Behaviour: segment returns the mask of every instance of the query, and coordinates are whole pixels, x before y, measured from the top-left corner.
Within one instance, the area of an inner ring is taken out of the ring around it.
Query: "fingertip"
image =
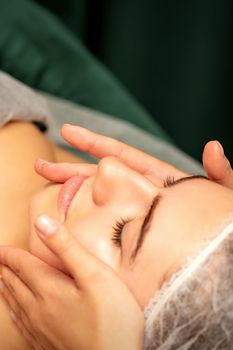
[[[40,170],[43,160],[39,158],[38,160],[37,158],[34,164],[34,170],[37,172]]]
[[[68,123],[66,123],[62,125],[61,129],[61,133],[64,131],[73,131],[78,129],[79,127],[79,126]]]
[[[88,132],[89,132],[89,130],[85,128],[78,125],[68,124],[64,124],[61,129],[61,135],[64,135],[62,134],[67,132],[78,134],[76,133],[80,134],[84,134]]]
[[[224,156],[224,150],[222,145],[218,140],[215,140],[211,141],[211,144],[213,148],[213,150],[221,156]]]
[[[71,125],[72,124],[66,123],[64,124],[63,124],[60,130],[60,134],[62,135],[65,130],[68,130]]]
[[[204,148],[203,153],[203,159],[211,160],[211,161],[217,157],[215,156],[223,158],[225,154],[224,155],[224,150],[222,145],[221,144],[218,140],[212,140],[208,142],[207,142]]]
[[[66,124],[63,124],[61,129],[66,128],[64,129],[72,130],[76,129],[74,130],[79,129],[84,129],[86,128],[81,127],[78,125],[68,123],[64,123]]]
[[[35,171],[40,173],[43,172],[44,168],[50,166],[51,164],[52,163],[48,161],[40,158],[36,160],[34,166]]]
[[[70,127],[75,126],[73,124],[69,123],[65,123],[62,125],[62,129],[64,127]]]
[[[59,229],[61,225],[58,220],[57,220],[46,214],[42,214],[37,217],[34,224],[37,232],[41,237],[45,238],[52,235],[56,234],[56,233]]]

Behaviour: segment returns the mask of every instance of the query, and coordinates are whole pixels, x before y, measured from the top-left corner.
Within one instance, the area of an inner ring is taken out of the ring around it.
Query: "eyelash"
[[[121,243],[122,233],[124,227],[129,221],[130,220],[121,219],[115,223],[115,226],[113,226],[113,231],[112,240],[115,245],[120,248],[121,247]],[[174,177],[168,176],[167,177],[164,181],[163,184],[164,188],[172,186],[175,182],[175,181]]]
[[[172,186],[175,182],[175,178],[171,176],[166,176],[168,177],[164,180],[163,185],[165,188],[168,187]]]
[[[115,223],[115,226],[113,226],[113,231],[112,240],[115,245],[120,248],[121,246],[121,242],[122,232],[124,227],[129,221],[130,220],[121,219]]]

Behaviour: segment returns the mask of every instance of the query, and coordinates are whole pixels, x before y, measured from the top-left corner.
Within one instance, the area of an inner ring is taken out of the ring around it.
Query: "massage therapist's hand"
[[[113,156],[117,157],[128,166],[155,182],[156,178],[156,185],[162,186],[167,177],[179,178],[188,175],[169,164],[151,156],[135,148],[116,140],[90,131],[82,127],[65,124],[61,130],[61,134],[66,141],[76,148],[98,158],[102,158],[108,156]],[[38,159],[35,166],[35,170],[41,175],[50,181],[63,183],[72,176],[78,173],[78,174],[88,176],[94,175],[96,171],[96,165],[92,164],[78,163],[80,164],[62,163],[48,163]]]
[[[65,124],[62,129],[61,133],[64,139],[76,148],[80,150],[88,153],[98,158],[102,158],[108,156],[114,156],[118,157],[130,167],[151,179],[155,174],[158,181],[155,185],[162,185],[167,176],[177,178],[189,175],[174,167],[169,164],[151,156],[143,152],[116,140],[90,131],[82,127]],[[217,141],[209,141],[206,145],[203,152],[203,165],[208,177],[212,180],[230,188],[233,189],[233,172],[230,163],[224,154],[222,147]],[[64,182],[73,175],[78,173],[89,176],[94,174],[96,170],[96,165],[59,163],[45,163],[39,160],[36,164],[36,171],[41,175],[54,182]]]
[[[125,285],[112,269],[86,251],[72,235],[56,220],[46,215],[41,215],[36,222],[36,229],[39,236],[46,246],[60,258],[70,275],[66,275],[48,265],[24,250],[8,247],[0,247],[0,263],[2,267],[2,278],[3,286],[0,291],[13,312],[13,318],[21,333],[36,350],[116,350],[120,349],[129,350],[138,350],[143,348],[143,339],[144,323],[143,314],[134,298]]]
[[[205,146],[203,153],[203,165],[205,170],[208,175],[209,179],[229,188],[233,190],[233,171],[231,165],[229,161],[225,155],[222,145],[217,141],[209,141]]]

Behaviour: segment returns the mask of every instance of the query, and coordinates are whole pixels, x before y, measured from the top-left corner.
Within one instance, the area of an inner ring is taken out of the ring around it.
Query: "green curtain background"
[[[232,142],[233,118],[232,120],[233,104],[232,93],[233,35],[232,10],[233,4],[232,0],[120,0],[46,0],[36,1],[57,15],[73,33],[81,39],[87,46],[126,86],[147,109],[182,149],[199,159],[203,145],[208,139],[218,139],[223,142],[227,155],[233,160]]]
[[[102,63],[91,54],[77,37],[52,13],[43,7],[30,0],[0,0],[0,69],[10,74],[21,81],[34,88],[55,95],[91,108],[128,121],[159,137],[171,141],[168,135],[143,107]]]

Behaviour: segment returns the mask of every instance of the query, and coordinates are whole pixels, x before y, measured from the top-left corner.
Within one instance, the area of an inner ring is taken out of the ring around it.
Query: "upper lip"
[[[77,192],[80,188],[83,182],[87,177],[83,175],[74,175],[65,182],[62,186],[59,192],[58,197],[58,210],[63,220],[66,218],[67,212],[73,198]]]

